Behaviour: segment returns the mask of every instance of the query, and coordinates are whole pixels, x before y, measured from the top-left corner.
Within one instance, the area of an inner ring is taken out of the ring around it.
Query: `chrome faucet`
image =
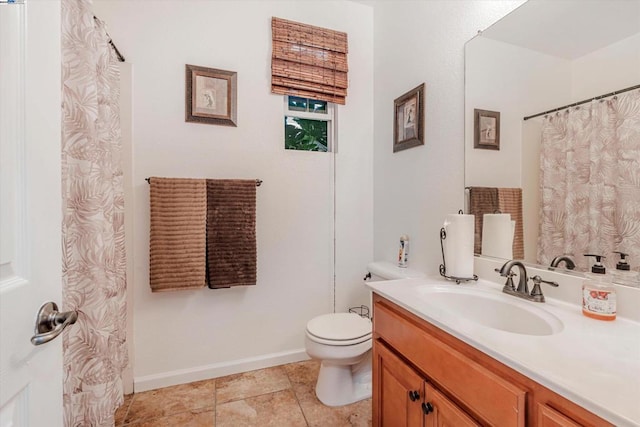
[[[534,287],[530,293],[527,285],[528,280],[526,268],[522,262],[514,260],[509,260],[501,268],[495,270],[502,276],[508,278],[503,288],[503,292],[517,297],[536,302],[544,302],[545,300],[540,285],[542,283],[548,284],[555,287],[559,286],[557,282],[543,280],[538,274],[530,279],[534,282]],[[519,267],[519,282],[517,288],[515,288],[512,278],[516,275],[511,271],[514,266]]]
[[[528,295],[529,293],[527,282],[528,280],[526,269],[522,262],[514,260],[510,260],[505,263],[498,272],[504,277],[508,277],[507,282],[503,288],[503,292],[512,294],[517,296]],[[519,282],[516,290],[513,285],[512,278],[514,275],[511,271],[514,266],[517,266],[519,269]]]
[[[550,267],[552,267],[557,268],[560,263],[564,261],[566,266],[566,269],[570,270],[574,270],[576,266],[575,262],[571,256],[565,255],[561,255],[563,256],[556,256],[551,262]]]

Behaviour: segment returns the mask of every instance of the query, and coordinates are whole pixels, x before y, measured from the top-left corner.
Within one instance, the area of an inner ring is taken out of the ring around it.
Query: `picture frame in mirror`
[[[500,150],[500,112],[478,109],[474,109],[474,149],[481,149]]]

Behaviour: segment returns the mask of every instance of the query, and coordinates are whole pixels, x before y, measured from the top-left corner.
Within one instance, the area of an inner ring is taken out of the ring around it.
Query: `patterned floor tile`
[[[368,427],[372,425],[371,399],[340,407],[326,407],[316,398],[315,389],[320,363],[314,359],[297,363],[224,377],[213,380],[202,381],[125,396],[125,401],[116,413],[116,426],[137,427],[272,427]]]
[[[216,402],[223,403],[235,400],[239,400],[287,389],[291,387],[288,377],[283,367],[276,367],[264,369],[218,378],[216,385]]]
[[[307,427],[306,421],[294,394],[290,389],[262,395],[255,397],[218,404],[216,410],[216,427]]]
[[[322,404],[315,395],[315,386],[319,369],[319,361],[306,361],[287,365],[284,367],[292,384],[292,388],[298,400],[299,404],[310,427],[323,427],[327,426],[336,427],[361,427],[372,426],[372,407],[370,398],[356,403],[339,407],[329,407]]]
[[[216,380],[206,380],[192,383],[163,388],[135,394],[125,419],[125,424],[158,418],[194,410],[213,410],[215,407],[215,398]]]
[[[143,421],[139,423],[127,424],[127,427],[199,427],[215,427],[215,410],[193,410],[164,417]]]

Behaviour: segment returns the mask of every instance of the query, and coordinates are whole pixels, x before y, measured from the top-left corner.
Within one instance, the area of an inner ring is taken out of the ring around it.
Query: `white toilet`
[[[339,406],[349,404],[370,397],[372,393],[371,350],[372,346],[372,324],[369,319],[354,313],[332,313],[318,316],[312,319],[307,323],[305,343],[306,352],[311,358],[321,360],[321,365],[316,386],[316,395],[321,402],[328,406]],[[388,280],[425,277],[423,273],[407,268],[400,268],[389,262],[372,262],[367,267],[369,280]]]

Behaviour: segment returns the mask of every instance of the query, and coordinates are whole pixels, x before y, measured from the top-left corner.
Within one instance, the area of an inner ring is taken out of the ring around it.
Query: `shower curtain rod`
[[[125,59],[116,46],[113,42],[109,34],[105,31],[106,34],[108,38],[108,43],[110,44],[114,51],[117,57],[119,62],[125,62]],[[93,18],[97,21],[101,21],[97,18],[94,14]]]
[[[260,185],[264,182],[262,180],[258,179],[256,179],[255,182],[257,187],[262,186]],[[144,179],[146,180],[145,181],[150,184],[150,182],[151,178],[149,177]]]
[[[574,103],[557,108],[543,112],[533,115],[524,117],[523,120],[527,120],[544,115],[548,114],[568,108],[576,106],[597,100],[598,100],[612,96],[629,91],[640,88],[640,84],[626,88],[602,95]]]

